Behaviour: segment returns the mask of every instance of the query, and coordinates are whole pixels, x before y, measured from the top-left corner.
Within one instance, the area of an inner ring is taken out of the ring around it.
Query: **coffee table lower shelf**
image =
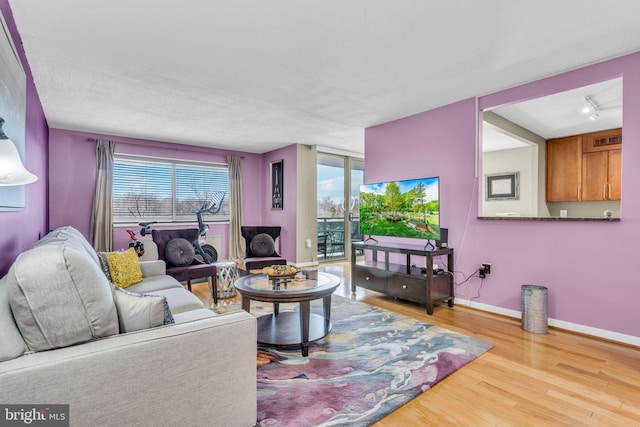
[[[257,318],[257,343],[284,347],[291,346],[302,346],[303,355],[308,354],[308,344],[324,337],[330,332],[332,325],[330,321],[326,321],[322,316],[314,313],[310,313],[309,318],[309,335],[308,340],[303,342],[301,331],[301,320],[299,312],[285,311],[276,315],[272,314],[264,315]]]

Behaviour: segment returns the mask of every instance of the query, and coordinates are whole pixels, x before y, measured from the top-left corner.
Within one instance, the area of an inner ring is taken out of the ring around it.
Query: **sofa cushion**
[[[97,338],[118,334],[119,330],[117,314],[109,282],[98,266],[86,252],[77,246],[64,241],[52,241],[45,245],[39,245],[19,255],[8,273],[8,296],[15,320],[29,349],[37,351],[63,347]]]
[[[126,288],[129,292],[144,293],[155,293],[159,290],[173,288],[183,289],[183,285],[172,277],[167,275],[162,276],[157,276],[145,277],[142,282],[133,285]]]
[[[175,322],[166,299],[167,297],[150,294],[143,294],[130,292],[116,286],[112,287],[115,304],[117,309],[120,328],[120,332],[123,333],[147,329],[163,325],[176,323]]]
[[[176,266],[185,266],[191,264],[195,258],[195,250],[192,243],[183,238],[173,238],[165,245],[165,260],[169,263]]]
[[[86,252],[97,265],[99,265],[99,260],[96,252],[84,235],[72,226],[63,226],[52,231],[43,237],[32,246],[35,247],[46,244],[53,241],[64,241],[77,246],[85,250]]]
[[[161,260],[146,260],[139,259],[139,264],[143,275],[143,279],[152,277],[157,276],[166,276],[166,263]]]
[[[155,291],[152,294],[166,297],[168,303],[172,313],[174,315],[188,311],[205,308],[203,302],[196,296],[183,288],[171,288]]]
[[[140,282],[142,281],[142,274],[137,255],[134,249],[132,248],[121,252],[108,252],[106,256],[108,263],[112,282],[117,286],[124,288]]]
[[[256,257],[269,257],[274,255],[275,251],[275,244],[274,240],[270,235],[265,233],[262,233],[257,235],[251,240],[250,247],[251,250]]]
[[[0,362],[16,358],[24,354],[28,349],[16,324],[11,311],[8,294],[7,278],[6,276],[0,280]]]
[[[177,324],[189,322],[199,320],[206,318],[215,317],[219,315],[212,310],[204,308],[191,310],[186,312],[178,313],[174,316],[175,323]]]

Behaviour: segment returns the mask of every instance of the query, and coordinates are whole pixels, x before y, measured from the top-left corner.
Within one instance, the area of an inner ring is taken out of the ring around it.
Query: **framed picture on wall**
[[[509,172],[507,173],[503,173],[489,174],[485,175],[485,201],[500,200],[519,200],[519,172]]]
[[[271,162],[271,205],[272,203],[271,210],[283,210],[283,160],[279,160],[277,161]]]

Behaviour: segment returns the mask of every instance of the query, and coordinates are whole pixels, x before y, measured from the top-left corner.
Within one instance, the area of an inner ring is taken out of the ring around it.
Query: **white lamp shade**
[[[8,139],[0,139],[0,186],[9,186],[22,185],[32,183],[38,179],[37,176],[27,171],[23,165],[16,147],[12,141]]]

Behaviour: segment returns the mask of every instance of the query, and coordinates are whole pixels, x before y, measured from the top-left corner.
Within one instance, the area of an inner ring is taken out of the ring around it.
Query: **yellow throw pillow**
[[[106,254],[108,264],[111,276],[112,283],[118,287],[125,288],[142,281],[142,274],[137,255],[134,249],[132,248],[122,252],[110,252]]]

